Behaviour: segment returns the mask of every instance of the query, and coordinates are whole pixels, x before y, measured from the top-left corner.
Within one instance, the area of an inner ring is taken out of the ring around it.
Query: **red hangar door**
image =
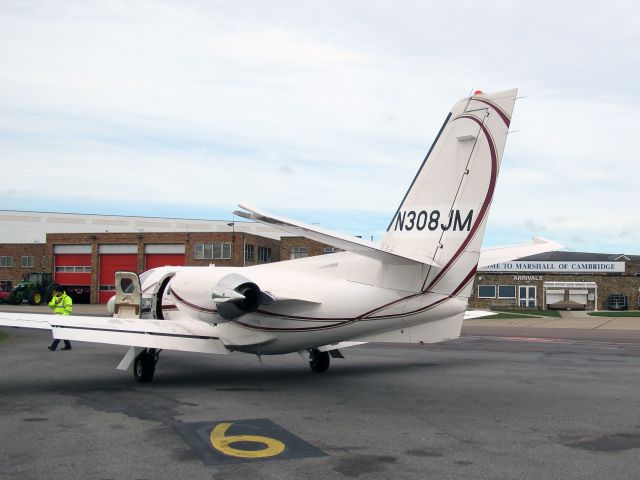
[[[159,267],[166,266],[185,266],[185,244],[146,244],[144,251],[145,255],[144,260],[144,271]]]
[[[53,251],[54,255],[54,282],[61,285],[72,299],[74,303],[90,303],[92,273],[91,258],[91,245],[54,245]]]
[[[115,295],[115,272],[122,271],[138,272],[137,263],[137,258],[138,246],[134,244],[130,245],[124,244],[122,245],[118,244],[110,245],[107,244],[99,246],[99,303],[107,303],[110,298]]]

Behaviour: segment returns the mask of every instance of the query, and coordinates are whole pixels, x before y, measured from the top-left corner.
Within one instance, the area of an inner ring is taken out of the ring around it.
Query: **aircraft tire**
[[[330,365],[330,356],[329,352],[321,352],[317,350],[312,350],[310,353],[310,359],[309,364],[312,371],[318,373],[322,373],[327,371]]]
[[[147,383],[152,381],[155,371],[156,361],[154,357],[145,350],[135,357],[133,368],[133,372],[135,380],[141,383]]]

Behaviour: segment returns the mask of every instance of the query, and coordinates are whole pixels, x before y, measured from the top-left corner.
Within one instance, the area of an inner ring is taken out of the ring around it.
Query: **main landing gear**
[[[135,358],[133,366],[133,372],[135,380],[142,383],[146,383],[151,382],[154,376],[156,364],[158,362],[160,350],[149,348],[139,353]]]
[[[327,371],[330,365],[330,361],[331,357],[330,353],[326,351],[322,352],[314,349],[309,351],[309,364],[312,371],[318,373],[322,373]]]

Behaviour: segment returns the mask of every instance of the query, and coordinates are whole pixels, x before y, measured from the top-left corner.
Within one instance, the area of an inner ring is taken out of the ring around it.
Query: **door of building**
[[[583,306],[586,306],[588,301],[588,290],[569,290],[569,300],[578,303]]]
[[[518,290],[519,292],[518,299],[519,297],[519,303],[518,303],[520,307],[536,307],[536,286],[519,286]]]
[[[565,291],[563,288],[562,290],[558,289],[552,290],[548,289],[546,292],[546,300],[545,302],[547,307],[558,302],[563,302],[565,299]]]
[[[99,266],[100,270],[99,275],[99,303],[104,304],[108,302],[111,297],[115,295],[115,273],[118,271],[123,271],[136,272],[137,268],[137,254],[101,254],[99,258]]]

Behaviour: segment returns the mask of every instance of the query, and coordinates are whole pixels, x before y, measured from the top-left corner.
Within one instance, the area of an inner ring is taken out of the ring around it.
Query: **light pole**
[[[235,219],[233,219],[232,222],[227,223],[227,225],[232,227],[232,249],[231,254],[232,264],[235,265],[235,263],[233,261],[233,257],[235,249]]]

